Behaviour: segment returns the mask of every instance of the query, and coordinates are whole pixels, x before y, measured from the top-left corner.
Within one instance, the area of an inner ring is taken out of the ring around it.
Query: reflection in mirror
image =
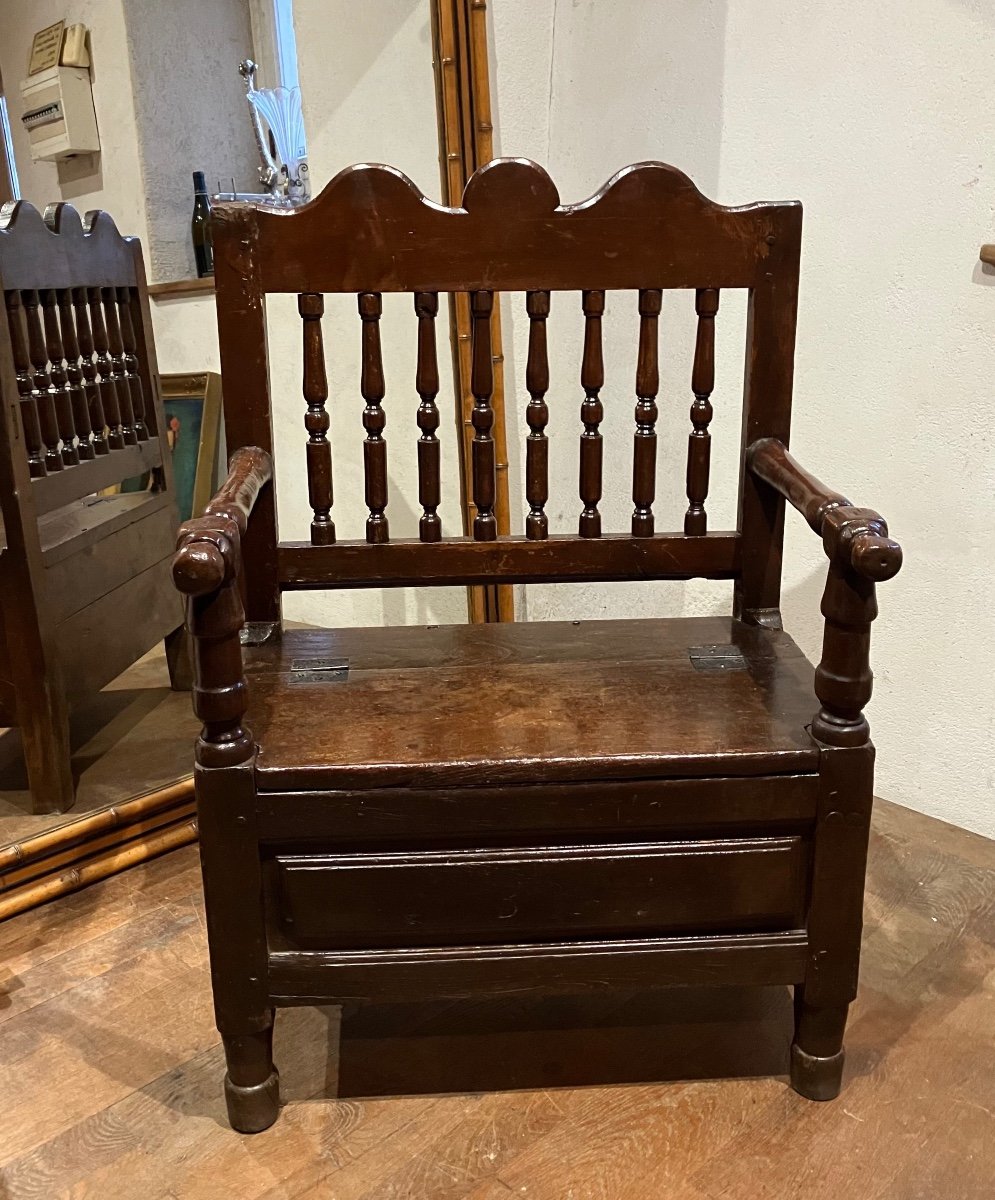
[[[443,203],[430,0],[380,0],[376,20],[358,19],[355,5],[341,0],[184,0],[157,6],[119,0],[88,6],[86,44],[101,151],[60,161],[34,161],[19,89],[34,33],[65,16],[56,0],[29,5],[0,0],[0,62],[21,194],[41,210],[55,199],[110,212],[122,232],[138,236],[145,256],[159,372],[192,374],[219,370],[212,278],[197,279],[191,231],[194,171],[204,172],[208,192],[264,193],[261,156],[239,63],[256,62],[253,83],[259,89],[299,88],[311,190],[315,195],[342,168],[356,161],[388,161],[409,175],[426,195]],[[148,653],[105,689],[74,707],[70,726],[77,800],[68,813],[35,815],[28,788],[21,735],[17,728],[0,729],[0,918],[195,837],[189,769],[197,726],[187,693],[172,691],[162,647]],[[382,327],[390,493],[411,503],[391,505],[391,533],[417,537],[417,395],[415,383],[416,315],[401,297],[385,297]],[[322,624],[437,623],[467,620],[466,590],[451,589],[294,596],[285,606],[288,621]],[[327,297],[325,347],[332,440],[343,444],[342,463],[357,459],[348,449],[363,436],[356,298]],[[275,297],[269,312],[270,351],[283,398],[275,429],[277,458],[297,462],[303,451],[302,343],[296,297]],[[443,296],[438,317],[442,475],[455,481],[459,449],[451,354],[447,353],[448,301]],[[286,536],[305,536],[311,513],[304,483],[292,469],[280,478],[280,514]],[[344,470],[336,479],[335,518],[344,535],[366,517],[361,484]],[[456,489],[438,507],[444,530],[457,531],[463,523],[462,499]],[[273,150],[263,122],[264,150]]]

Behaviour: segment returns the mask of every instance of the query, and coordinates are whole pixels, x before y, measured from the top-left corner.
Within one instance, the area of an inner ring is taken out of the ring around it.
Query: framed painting
[[[171,453],[176,503],[181,523],[201,513],[216,491],[218,445],[221,411],[221,377],[215,372],[162,374],[160,378],[167,443]],[[146,475],[124,481],[120,489],[125,492],[143,490],[149,486],[150,478]]]
[[[167,441],[171,451],[176,501],[181,522],[201,513],[216,491],[218,445],[221,411],[221,377],[215,371],[193,374],[162,374],[160,378]]]

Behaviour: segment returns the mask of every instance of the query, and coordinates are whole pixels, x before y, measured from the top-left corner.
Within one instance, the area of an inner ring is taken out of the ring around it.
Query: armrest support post
[[[207,767],[230,766],[247,761],[255,751],[251,731],[243,724],[247,686],[244,676],[239,636],[244,619],[241,591],[241,560],[240,541],[259,490],[271,477],[270,456],[257,448],[247,447],[234,452],[227,479],[202,515],[181,525],[173,562],[174,585],[186,596],[186,627],[192,636],[194,712],[204,724],[196,748],[197,764]]]
[[[853,506],[842,494],[830,490],[793,459],[783,444],[775,439],[762,439],[749,446],[746,459],[750,470],[773,488],[804,516],[811,528],[821,536],[830,565],[821,607],[825,622],[822,659],[816,671],[815,690],[821,706],[812,723],[812,735],[827,745],[856,746],[869,742],[870,732],[863,710],[871,696],[873,678],[869,663],[870,625],[878,614],[874,583],[894,577],[902,565],[902,548],[889,537],[886,522],[874,511]]]
[[[863,709],[871,698],[873,677],[869,661],[871,623],[878,613],[874,581],[858,573],[850,564],[847,543],[866,533],[868,511],[842,506],[827,513],[824,526],[824,539],[829,555],[829,567],[821,607],[825,620],[822,657],[815,673],[815,690],[821,706],[813,720],[812,733],[820,741],[831,745],[853,746],[867,743],[871,734]]]

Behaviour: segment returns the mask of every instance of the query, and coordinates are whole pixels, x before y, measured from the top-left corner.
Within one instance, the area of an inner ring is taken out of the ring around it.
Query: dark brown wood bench
[[[0,326],[0,389],[4,409],[0,432],[0,502],[5,540],[0,567],[0,725],[20,727],[31,793],[36,812],[65,811],[74,801],[68,717],[72,706],[108,683],[162,638],[169,638],[171,672],[184,672],[176,634],[182,615],[169,579],[169,561],[178,522],[163,420],[142,253],[137,239],[122,237],[106,212],[88,213],[85,225],[69,204],[51,205],[43,216],[26,202],[13,202],[0,209],[0,276],[5,304]],[[124,480],[148,475],[152,484],[149,490],[99,496]]]
[[[183,526],[173,569],[195,641],[195,708],[204,723],[195,758],[215,1005],[227,1057],[226,1093],[233,1126],[261,1130],[277,1117],[278,1079],[270,1051],[275,1006],[683,984],[792,984],[797,995],[791,1083],[803,1096],[828,1100],[840,1090],[845,1016],[856,989],[873,755],[863,709],[870,695],[869,638],[877,582],[897,573],[902,554],[880,517],[825,488],[787,454],[802,210],[796,203],[724,208],[705,199],[682,173],[656,162],[626,168],[587,204],[563,207],[547,174],[530,162],[500,159],[473,175],[461,209],[439,209],[393,169],[363,165],[340,173],[313,204],[289,214],[222,205],[215,221],[218,309],[232,474],[204,515]],[[283,631],[280,596],[284,590],[521,582],[696,579],[729,580],[733,611],[726,617],[460,627]],[[277,540],[265,293],[297,292],[303,325],[306,452],[312,523],[308,542]],[[324,293],[358,293],[367,537],[340,542],[332,518],[332,466],[321,323]],[[441,529],[435,322],[439,292],[469,293],[473,320],[473,524],[463,538]],[[524,291],[529,324],[525,536],[496,536],[490,321],[496,292]],[[657,319],[665,288],[697,309],[683,531],[656,531]],[[551,532],[548,518],[546,317],[554,293],[572,293],[585,329],[579,400],[579,512],[576,533]],[[626,290],[639,326],[630,531],[617,535],[601,530],[604,289]],[[413,292],[419,405],[406,424],[396,403],[395,437],[418,425],[419,538],[390,537],[380,321],[382,292]],[[722,288],[749,291],[738,524],[713,533],[707,515],[715,314]],[[828,559],[823,659],[815,672],[780,625],[780,580],[785,499],[822,538]]]

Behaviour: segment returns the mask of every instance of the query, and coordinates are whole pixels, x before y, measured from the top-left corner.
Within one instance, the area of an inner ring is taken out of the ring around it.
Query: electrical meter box
[[[29,136],[32,161],[56,161],[82,154],[94,153],[100,149],[89,71],[85,67],[55,66],[36,73],[20,84],[25,110],[20,119]]]

